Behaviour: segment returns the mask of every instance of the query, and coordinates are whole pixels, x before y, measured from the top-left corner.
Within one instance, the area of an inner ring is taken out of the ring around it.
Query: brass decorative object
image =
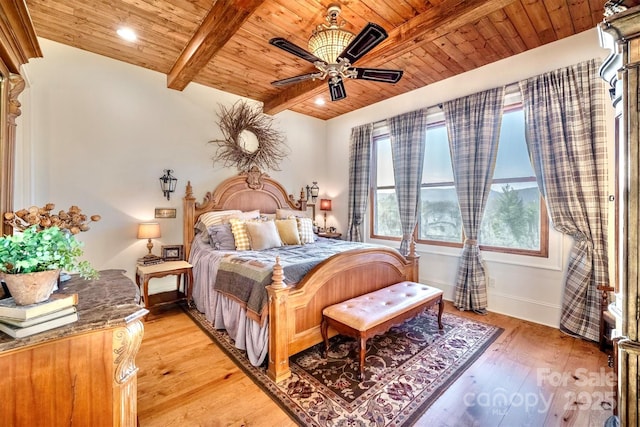
[[[272,128],[272,118],[264,114],[256,108],[252,108],[245,101],[239,101],[228,109],[220,105],[219,124],[225,139],[217,139],[208,142],[217,144],[217,149],[213,157],[214,163],[222,163],[225,167],[236,166],[239,171],[249,171],[251,167],[255,166],[261,170],[279,170],[279,163],[290,153],[284,141],[284,136],[278,131]]]

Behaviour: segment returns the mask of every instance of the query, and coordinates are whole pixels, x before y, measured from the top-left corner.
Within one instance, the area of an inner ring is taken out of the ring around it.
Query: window
[[[390,139],[388,133],[383,136],[374,138],[374,146],[375,153],[372,164],[372,168],[375,172],[374,182],[376,183],[376,187],[372,194],[373,217],[372,224],[372,237],[398,239],[402,234],[396,195],[395,190],[395,182],[393,173],[393,169]]]
[[[537,256],[548,256],[548,222],[545,207],[539,193],[535,176],[529,158],[524,133],[524,112],[518,105],[505,110],[503,118],[496,164],[492,185],[479,235],[481,249]],[[455,191],[447,131],[443,120],[430,124],[427,129],[426,144],[418,225],[415,238],[418,243],[434,245],[461,247],[463,242],[462,221]],[[398,241],[402,235],[396,199],[390,140],[387,129],[383,128],[374,139],[374,163],[372,181],[371,237]]]

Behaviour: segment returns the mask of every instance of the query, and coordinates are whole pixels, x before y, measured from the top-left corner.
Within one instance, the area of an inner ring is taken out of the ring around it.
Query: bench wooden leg
[[[325,352],[324,357],[326,358],[328,355],[329,348],[328,333],[328,323],[324,316],[321,322],[321,332],[323,340],[325,344]]]
[[[360,337],[359,342],[360,340],[359,361],[360,364],[359,369],[359,373],[358,380],[362,380],[364,377],[365,355],[366,357],[366,341],[367,341],[366,337]]]
[[[444,309],[444,303],[443,298],[441,295],[438,301],[439,308],[438,313],[438,325],[440,330],[444,329],[443,328],[442,317]]]

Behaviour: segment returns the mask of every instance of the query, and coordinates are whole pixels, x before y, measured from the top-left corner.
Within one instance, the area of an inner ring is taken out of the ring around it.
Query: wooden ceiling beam
[[[183,90],[229,40],[265,0],[217,0],[172,67],[167,77],[167,86],[172,89]]]
[[[446,0],[439,5],[432,8],[390,31],[388,39],[365,56],[367,67],[378,67],[409,52],[419,46],[429,43],[461,26],[475,22],[485,16],[503,8],[517,0]],[[326,89],[326,81],[306,81],[290,87],[278,93],[275,97],[264,101],[263,110],[265,114],[275,114],[316,96]]]

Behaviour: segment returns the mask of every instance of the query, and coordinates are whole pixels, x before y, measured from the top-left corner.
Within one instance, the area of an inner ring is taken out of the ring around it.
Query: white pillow
[[[198,220],[204,224],[207,230],[211,225],[219,225],[225,223],[225,219],[233,215],[242,213],[240,210],[225,210],[221,211],[215,211],[207,212],[201,215]]]
[[[225,218],[227,222],[232,218],[243,220],[255,220],[260,219],[260,211],[258,210],[255,210],[251,211],[237,211],[233,214],[229,215]]]
[[[276,219],[286,219],[291,217],[302,218],[308,218],[309,216],[307,212],[305,211],[289,209],[276,209]]]

